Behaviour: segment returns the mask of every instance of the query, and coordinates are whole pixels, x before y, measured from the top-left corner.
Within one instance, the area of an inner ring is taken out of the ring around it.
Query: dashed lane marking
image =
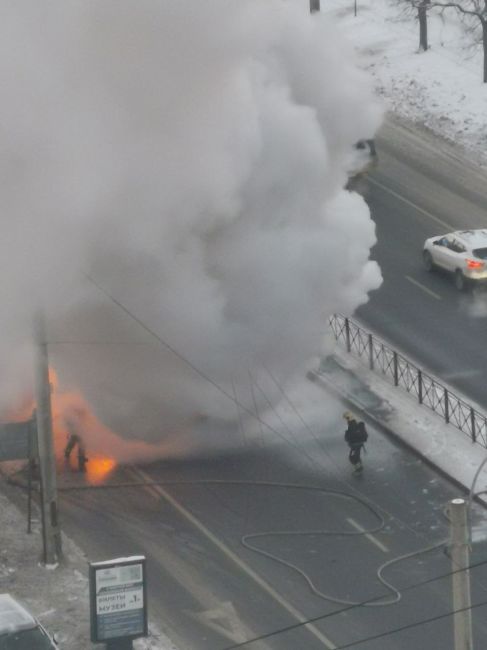
[[[207,610],[200,612],[189,612],[190,615],[201,623],[216,631],[222,636],[237,644],[246,642],[249,636],[241,622],[234,606],[229,600],[221,603],[219,606],[211,610]]]
[[[408,275],[405,275],[405,278],[410,282],[425,292],[432,297],[438,300],[442,300],[441,296],[428,288]]]
[[[193,525],[229,559],[234,563],[277,602],[285,609],[299,622],[329,650],[337,650],[337,646],[312,623],[306,623],[307,617],[286,600],[268,583],[256,572],[250,567],[218,538],[198,519],[175,499],[160,485],[149,485],[151,491],[164,499],[174,507],[179,513],[183,517]],[[152,479],[147,473],[136,467],[132,467],[131,471],[141,479],[150,483]]]
[[[379,187],[384,191],[388,193],[426,216],[442,226],[447,230],[454,231],[454,227],[430,212],[422,208],[412,201],[384,185],[375,179],[369,176],[369,181],[373,184]]]
[[[366,529],[365,529],[352,518],[348,518],[345,520],[357,530],[362,533],[364,533],[366,538],[374,544],[381,550],[385,553],[389,553],[389,549],[386,546],[370,533],[366,533]]]

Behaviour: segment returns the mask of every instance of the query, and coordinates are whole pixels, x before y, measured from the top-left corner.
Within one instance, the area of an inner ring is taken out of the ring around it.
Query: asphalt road
[[[158,463],[143,467],[121,469],[112,478],[113,488],[61,491],[61,507],[64,529],[74,537],[93,561],[141,553],[148,559],[150,617],[162,627],[182,650],[219,650],[241,647],[251,650],[311,650],[355,647],[361,650],[408,650],[412,647],[434,650],[453,648],[450,588],[451,563],[447,554],[448,524],[443,510],[448,502],[459,495],[457,489],[378,431],[371,430],[363,475],[352,475],[342,432],[337,423],[324,425],[325,413],[313,408],[314,415],[307,429],[288,413],[282,413],[286,442],[269,434],[258,448],[245,444],[226,455]],[[487,601],[487,570],[484,564],[472,571],[474,605]],[[480,647],[487,643],[486,605],[474,610],[475,637]],[[314,407],[323,395],[321,388],[311,383],[307,389]],[[487,548],[482,541],[474,545],[473,560],[481,562]],[[473,518],[479,526],[484,521],[484,512],[476,510]],[[394,589],[382,585],[376,573],[383,567],[383,577]],[[237,431],[227,428],[226,435],[238,435]],[[371,602],[363,607],[346,604]],[[440,619],[424,624],[416,624],[436,617]],[[265,640],[249,642],[263,635]]]
[[[380,263],[384,280],[382,287],[371,295],[369,303],[358,310],[357,314],[364,324],[391,343],[394,347],[482,406],[487,408],[487,348],[484,344],[487,332],[487,291],[460,293],[455,288],[451,277],[439,272],[427,273],[423,268],[421,254],[424,241],[427,237],[457,229],[473,227],[487,227],[487,179],[479,169],[456,157],[448,147],[435,147],[426,134],[421,138],[413,137],[407,129],[386,125],[379,143],[380,163],[369,182],[367,199],[375,223],[378,242],[371,255]]]
[[[201,425],[200,437],[219,428],[222,438],[242,441],[225,454],[119,469],[111,478],[114,487],[61,491],[61,508],[64,530],[75,538],[93,561],[141,553],[148,558],[150,616],[184,650],[305,650],[355,648],[362,650],[453,649],[447,523],[443,509],[458,493],[457,489],[381,433],[371,429],[364,474],[356,476],[350,472],[339,413],[343,408],[323,395],[321,387],[309,383],[301,407],[307,415],[307,428],[290,410],[281,413],[277,429],[259,433],[251,421],[227,426],[209,421]],[[481,173],[464,165],[453,153],[404,128],[387,124],[379,141],[380,164],[370,183],[368,198],[377,227],[378,243],[373,252],[383,268],[384,283],[358,315],[391,343],[482,403],[484,396],[486,353],[480,339],[487,324],[482,298],[458,294],[448,278],[422,271],[421,245],[425,237],[454,228],[487,225]],[[484,511],[474,510],[474,521],[478,531],[472,551],[472,593],[475,647],[487,645],[486,605],[487,581]],[[60,485],[68,486],[72,477],[61,477]]]

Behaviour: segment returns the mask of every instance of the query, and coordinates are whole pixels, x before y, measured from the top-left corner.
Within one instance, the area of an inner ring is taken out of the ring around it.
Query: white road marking
[[[478,370],[466,369],[468,370],[454,372],[450,373],[442,373],[442,379],[450,381],[451,380],[461,379],[468,378],[477,377],[483,373],[483,370]]]
[[[238,567],[252,579],[277,602],[285,609],[298,621],[326,647],[330,650],[336,650],[337,646],[314,625],[311,623],[305,623],[307,617],[287,601],[255,571],[251,568],[242,560],[195,517],[194,515],[187,510],[160,485],[150,485],[146,486],[154,493],[163,498],[169,503],[188,521],[193,525],[229,559],[235,563]],[[145,481],[152,482],[151,477],[142,470],[133,466],[131,470],[135,475]]]
[[[379,187],[383,190],[396,198],[400,200],[404,203],[412,207],[416,210],[420,212],[429,218],[442,226],[448,231],[453,231],[454,227],[411,201],[407,199],[398,193],[392,190],[375,179],[369,176],[369,181]]]
[[[441,296],[436,293],[425,286],[411,277],[405,274],[405,278],[413,284],[424,291],[425,292],[432,297],[438,300],[442,300]]]
[[[231,602],[227,601],[221,603],[221,605],[211,610],[207,610],[200,612],[190,612],[188,613],[201,623],[214,630],[235,643],[243,643],[248,640],[248,635],[236,612],[235,608]]]
[[[366,533],[366,530],[352,518],[347,518],[346,521],[350,523],[355,529],[362,533],[364,533],[366,538],[374,544],[381,550],[385,553],[389,553],[389,549],[381,542],[372,535],[373,534]]]

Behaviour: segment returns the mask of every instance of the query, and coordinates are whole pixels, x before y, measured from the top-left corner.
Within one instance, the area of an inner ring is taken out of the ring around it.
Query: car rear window
[[[475,249],[472,251],[475,256],[481,259],[487,260],[487,248],[477,248],[479,249]]]

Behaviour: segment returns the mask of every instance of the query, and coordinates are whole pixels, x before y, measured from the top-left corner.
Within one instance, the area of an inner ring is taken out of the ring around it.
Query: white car
[[[9,593],[0,594],[0,650],[57,650],[58,646],[54,640],[49,635],[44,628],[30,613],[20,602],[13,598]]]
[[[474,229],[470,230],[457,231],[440,236],[432,237],[426,240],[423,249],[423,259],[426,270],[431,271],[436,267],[454,274],[455,284],[458,290],[462,291],[469,285],[487,281],[487,229]]]

